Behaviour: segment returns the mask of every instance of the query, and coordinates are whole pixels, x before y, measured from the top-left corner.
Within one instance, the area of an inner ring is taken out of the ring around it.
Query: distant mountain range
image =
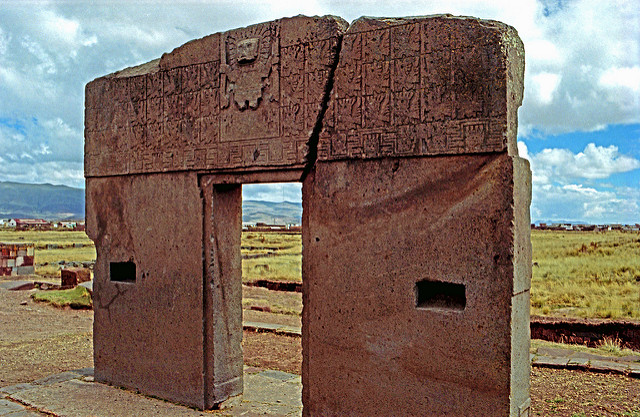
[[[85,201],[84,190],[61,185],[41,184],[28,184],[9,182],[0,182],[0,218],[42,218],[48,220],[67,220],[71,219],[78,220],[85,219]]]
[[[301,224],[302,210],[302,203],[285,201],[281,202],[274,202],[251,200],[245,200],[243,203],[243,210],[242,217],[243,223],[250,223],[254,224],[260,222],[270,224]]]
[[[48,220],[79,220],[85,218],[85,193],[83,189],[73,188],[61,185],[41,184],[28,184],[0,181],[0,219],[19,218],[40,218]],[[301,202],[274,202],[251,200],[245,200],[243,204],[243,223],[296,224],[301,224],[302,206]]]

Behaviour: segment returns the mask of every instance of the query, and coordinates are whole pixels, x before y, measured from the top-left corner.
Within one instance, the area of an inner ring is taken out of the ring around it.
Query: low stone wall
[[[636,350],[640,350],[640,322],[621,320],[579,319],[556,318],[533,316],[531,318],[531,338],[557,342],[576,344],[584,344],[592,347],[601,344],[605,339],[614,340],[619,340],[621,345]]]

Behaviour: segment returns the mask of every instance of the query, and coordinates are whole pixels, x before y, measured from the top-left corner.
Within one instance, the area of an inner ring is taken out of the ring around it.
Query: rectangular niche
[[[461,284],[437,281],[423,280],[416,283],[415,294],[416,292],[416,308],[423,309],[451,310],[456,311],[463,311],[466,306],[466,297],[465,286]]]
[[[128,261],[126,262],[110,262],[110,281],[117,282],[136,283],[136,266],[134,262]]]

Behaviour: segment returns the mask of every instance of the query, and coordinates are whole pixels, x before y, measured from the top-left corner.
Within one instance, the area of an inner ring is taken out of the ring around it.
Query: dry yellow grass
[[[533,272],[531,294],[531,314],[562,316],[602,318],[619,318],[640,319],[640,233],[611,231],[607,232],[565,232],[532,230],[533,258]]]
[[[625,232],[565,232],[532,230],[533,262],[534,262],[531,295],[531,314],[576,317],[640,319],[640,234]],[[302,243],[300,234],[289,234],[246,232],[242,236],[242,255],[261,256],[243,260],[243,283],[260,279],[301,282],[301,261]],[[79,262],[95,260],[95,248],[84,232],[18,232],[0,229],[0,241],[23,241],[36,243],[36,273],[43,276],[55,276],[59,274],[58,260]],[[59,246],[55,249],[46,249],[50,244]],[[74,243],[81,243],[83,247],[74,247]]]
[[[242,256],[260,256],[256,258],[242,259],[242,270],[243,282],[250,282],[262,279],[278,281],[291,281],[302,282],[301,264],[302,243],[300,234],[285,234],[266,232],[243,232],[242,237]]]

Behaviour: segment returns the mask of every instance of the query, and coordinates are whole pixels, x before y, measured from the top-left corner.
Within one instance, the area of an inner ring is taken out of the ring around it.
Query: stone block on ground
[[[91,281],[91,273],[89,269],[85,268],[65,268],[61,270],[61,286],[67,288],[71,288],[76,286],[81,283]]]

